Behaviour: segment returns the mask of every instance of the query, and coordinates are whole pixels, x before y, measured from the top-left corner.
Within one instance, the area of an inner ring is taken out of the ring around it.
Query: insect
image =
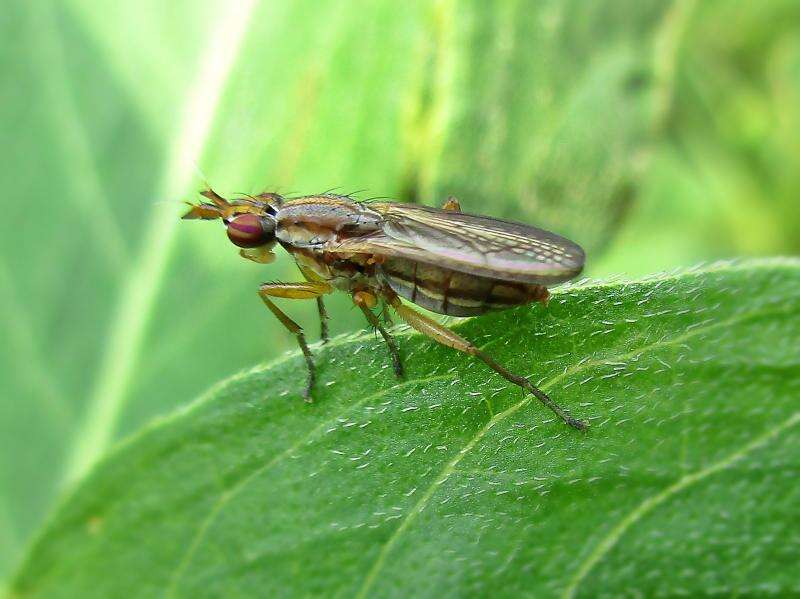
[[[462,317],[534,302],[546,302],[549,296],[547,286],[571,279],[581,273],[586,255],[578,245],[553,233],[519,223],[463,213],[457,200],[450,197],[441,209],[403,203],[383,202],[358,202],[348,197],[328,193],[287,199],[273,192],[227,200],[209,188],[199,193],[208,200],[192,206],[183,219],[223,220],[229,240],[240,248],[240,256],[259,263],[271,263],[275,258],[273,250],[277,243],[292,255],[306,281],[290,283],[264,283],[258,290],[263,303],[297,339],[309,371],[304,396],[309,402],[315,381],[315,365],[302,328],[274,303],[273,298],[316,299],[324,342],[328,339],[327,317],[322,297],[338,289],[348,293],[371,325],[385,340],[397,377],[404,376],[398,345],[373,310],[391,308],[411,327],[442,344],[478,358],[504,378],[533,394],[567,424],[582,431],[588,425],[572,416],[526,378],[512,372],[460,335],[402,302],[401,298],[436,313]]]

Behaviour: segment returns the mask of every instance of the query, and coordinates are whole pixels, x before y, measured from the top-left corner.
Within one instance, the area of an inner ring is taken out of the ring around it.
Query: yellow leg
[[[575,419],[551,399],[542,391],[536,387],[525,377],[513,373],[468,341],[448,328],[403,304],[397,296],[393,294],[387,299],[399,316],[409,324],[412,328],[444,345],[478,358],[509,381],[521,387],[534,395],[566,423],[579,430],[586,430],[588,426],[585,422]]]
[[[328,322],[329,318],[324,303],[322,296],[316,298],[318,313],[320,321],[320,334],[323,345],[329,341],[329,331]],[[301,272],[308,282],[324,282],[320,276],[308,269],[298,265]]]
[[[300,283],[265,283],[259,289],[259,295],[266,306],[291,333],[295,335],[299,345],[304,355],[308,371],[308,379],[303,395],[306,401],[311,401],[311,392],[316,378],[315,367],[312,356],[301,327],[272,302],[271,297],[275,297],[291,299],[312,299],[317,298],[332,291],[332,287],[325,282],[304,282]]]
[[[445,203],[443,204],[442,209],[449,211],[461,212],[461,208],[459,200],[453,196],[449,196]]]
[[[266,246],[261,246],[261,247],[241,249],[239,252],[240,256],[244,258],[260,264],[269,264],[275,260],[275,256],[271,249]]]
[[[398,378],[402,378],[404,374],[401,358],[400,360],[399,350],[393,337],[385,329],[379,319],[371,310],[377,303],[377,299],[374,294],[366,291],[359,291],[353,294],[353,301],[361,310],[367,319],[371,326],[375,328],[381,335],[386,343],[391,357],[395,374]]]

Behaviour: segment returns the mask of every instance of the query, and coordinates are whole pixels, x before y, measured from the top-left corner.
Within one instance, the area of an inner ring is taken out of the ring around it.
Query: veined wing
[[[448,268],[461,272],[503,280],[535,284],[551,284],[566,281],[578,275],[584,266],[585,256],[580,246],[556,234],[523,224],[486,217],[410,204],[392,203],[369,203],[369,208],[382,216],[382,232],[343,240],[339,250],[360,253],[372,253],[405,258]]]

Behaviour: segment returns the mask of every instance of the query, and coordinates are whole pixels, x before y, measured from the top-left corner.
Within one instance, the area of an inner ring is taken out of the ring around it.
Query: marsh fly
[[[230,241],[240,248],[242,257],[264,264],[274,260],[273,248],[277,243],[292,255],[306,281],[291,283],[263,283],[258,292],[264,304],[297,339],[309,370],[304,396],[309,401],[315,380],[315,366],[302,329],[273,302],[273,298],[316,299],[322,324],[322,339],[327,340],[326,315],[322,297],[337,289],[346,292],[386,342],[397,377],[404,375],[397,345],[373,309],[390,307],[410,326],[438,342],[479,359],[509,381],[530,392],[570,426],[583,430],[587,424],[572,417],[525,377],[513,373],[461,336],[402,302],[401,298],[435,313],[463,317],[534,302],[547,302],[548,286],[571,279],[582,271],[585,252],[575,243],[549,232],[519,223],[462,213],[458,201],[451,197],[441,209],[393,202],[357,202],[348,197],[326,194],[287,199],[273,192],[229,201],[209,189],[200,193],[209,201],[192,206],[183,219],[223,220]]]

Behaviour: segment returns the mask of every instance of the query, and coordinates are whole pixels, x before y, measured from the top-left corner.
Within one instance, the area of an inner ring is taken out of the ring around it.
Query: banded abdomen
[[[437,313],[452,316],[474,316],[493,310],[504,309],[537,301],[544,301],[550,296],[545,286],[506,281],[458,272],[433,265],[399,258],[389,258],[380,267],[383,278],[398,295],[422,307]]]

